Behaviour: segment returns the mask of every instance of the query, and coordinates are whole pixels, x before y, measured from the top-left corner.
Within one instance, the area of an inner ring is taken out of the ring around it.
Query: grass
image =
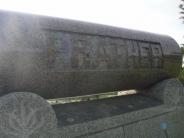
[[[119,91],[111,92],[96,94],[91,95],[87,95],[72,97],[58,98],[54,99],[50,99],[46,100],[52,105],[63,104],[69,103],[89,101],[103,99],[115,97],[119,96],[128,95],[134,94],[137,92],[134,90],[129,90],[125,91]]]

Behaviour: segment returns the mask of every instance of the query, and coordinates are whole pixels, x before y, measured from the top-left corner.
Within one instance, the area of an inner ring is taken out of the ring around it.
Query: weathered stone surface
[[[183,132],[184,123],[183,119],[184,115],[184,108],[178,107],[177,106],[173,112],[166,113],[159,116],[154,117],[149,119],[144,120],[140,120],[139,122],[124,126],[124,133],[125,131],[126,137],[125,138],[165,138],[183,138],[184,136],[184,130]],[[166,108],[168,108],[167,106]]]
[[[112,117],[103,118],[91,121],[62,127],[58,129],[58,135],[65,137],[79,137],[83,138],[92,137],[90,138],[97,137],[107,137],[112,138],[116,137],[129,138],[184,138],[184,133],[183,129],[184,125],[184,121],[182,121],[184,117],[184,110],[183,97],[184,93],[182,84],[176,79],[169,79],[164,81],[157,85],[153,86],[151,90],[153,94],[151,98],[156,98],[162,101],[162,105],[149,108],[142,109],[118,115],[110,116]],[[148,96],[147,94],[144,96]]]
[[[124,131],[122,127],[117,127],[119,128],[115,128],[113,129],[107,130],[100,132],[95,133],[88,136],[81,137],[84,138],[123,138],[125,136]]]
[[[155,118],[156,119],[160,117],[158,116],[168,115],[171,113],[176,112],[176,108],[171,107],[169,108],[163,105],[161,106],[160,106],[144,109],[137,111],[132,112],[114,116],[110,117],[87,122],[68,126],[59,128],[58,131],[59,135],[65,137],[82,137],[82,136],[86,137],[89,135],[91,136],[97,134],[95,133],[99,134],[97,135],[104,134],[100,136],[106,135],[106,132],[109,131],[114,131],[118,130],[113,128],[116,128],[123,127],[123,130],[126,125],[127,127],[131,124],[132,128],[131,130],[127,131],[126,129],[125,135],[128,136],[132,136],[133,138],[133,128],[136,132],[135,133],[140,133],[140,131],[136,126],[138,127],[136,124],[142,121],[146,120],[150,120],[150,121]],[[160,124],[157,125],[153,125],[152,129],[160,129]],[[147,135],[152,132],[149,130]],[[144,128],[144,124],[142,127]],[[138,129],[138,131],[135,130],[136,129]],[[135,125],[135,128],[133,127]],[[158,122],[161,123],[163,122]]]
[[[46,100],[39,96],[38,95],[26,92],[18,92],[10,94],[4,96],[0,98],[0,137],[5,138],[54,138],[55,136],[53,133],[57,127],[57,121],[55,113],[50,105],[46,101]]]
[[[151,95],[151,96],[156,98],[162,101],[164,104],[169,105],[177,106],[178,105],[184,105],[183,102],[184,104],[184,88],[181,82],[177,79],[168,79],[158,83],[149,90],[147,94]]]
[[[175,79],[166,80],[155,86],[152,85],[166,78],[176,77],[180,71],[182,58],[180,49],[177,43],[170,37],[143,32],[74,21],[70,21],[61,19],[0,11],[0,54],[0,96],[15,91],[29,91],[40,95],[46,98],[54,98],[99,93],[110,91],[130,89],[144,89],[153,86],[148,92],[153,97],[158,99],[164,103],[164,105],[150,108],[148,109],[139,107],[134,110],[127,109],[129,112],[118,115],[110,116],[109,107],[112,109],[120,106],[108,106],[102,103],[97,108],[102,112],[106,114],[103,119],[93,120],[60,128],[56,131],[57,121],[55,113],[50,105],[42,98],[34,94],[28,93],[22,93],[8,94],[0,99],[0,136],[4,138],[20,138],[79,137],[109,137],[123,137],[128,138],[141,137],[139,138],[166,137],[168,135],[172,137],[183,137],[183,123],[180,123],[179,119],[183,118],[183,110],[174,106],[184,106],[183,89],[181,83]],[[66,119],[70,122],[75,121],[75,118],[72,116]],[[133,104],[129,104],[127,108],[133,108]]]
[[[0,79],[1,85],[0,95],[16,91],[29,91],[40,95],[45,98],[51,98],[66,97],[99,93],[121,90],[134,89],[143,89],[163,79],[177,76],[180,70],[182,61],[182,57],[180,49],[177,43],[171,38],[167,36],[132,30],[107,26],[62,19],[9,12],[0,11],[0,50]]]
[[[154,107],[150,109],[147,109],[135,112],[124,114],[117,116],[110,117],[105,119],[100,119],[80,124],[73,125],[65,127],[59,128],[58,132],[60,137],[73,138],[75,137],[80,138],[85,138],[102,137],[117,138],[121,137],[122,138],[167,138],[167,134],[169,138],[181,138],[184,136],[184,132],[182,131],[184,126],[184,122],[182,121],[184,116],[184,109],[182,108],[171,107],[165,106],[157,106],[159,107]],[[163,125],[167,125],[164,129]]]
[[[133,95],[118,97],[111,98],[98,100],[85,102],[75,103],[57,105],[53,105],[53,109],[55,110],[58,120],[58,126],[61,127],[69,125],[71,125],[86,122],[103,118],[110,117],[135,111],[143,109],[147,109],[151,107],[158,106],[162,104],[163,103],[158,100],[154,100],[156,99],[148,97],[141,95],[143,94],[135,94],[137,95]]]
[[[174,112],[170,113],[168,113],[164,115],[165,114],[155,117],[153,117],[149,119],[141,120],[138,122],[130,124],[131,125],[124,126],[124,129],[126,134],[125,138],[167,138],[167,136],[171,137],[170,132],[171,133],[172,131],[172,134],[175,130],[176,129],[180,129],[181,131],[181,128],[177,128],[175,127],[171,128],[174,124],[172,120],[174,116],[171,114],[174,114]],[[166,129],[164,130],[162,127],[163,124],[166,125]],[[173,138],[178,138],[176,137],[172,137]]]

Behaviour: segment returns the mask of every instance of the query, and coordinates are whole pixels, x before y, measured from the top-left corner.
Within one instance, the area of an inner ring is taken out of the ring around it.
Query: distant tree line
[[[181,3],[179,5],[180,11],[181,9],[180,14],[180,18],[184,24],[184,0],[181,0]],[[181,44],[182,47],[181,48],[182,53],[184,54],[184,44]]]
[[[184,24],[184,0],[181,0],[181,3],[179,4],[180,12],[180,18]],[[180,81],[184,84],[184,68],[183,67],[180,73],[179,76]],[[183,56],[184,54],[184,44],[181,44],[181,49]]]
[[[181,0],[181,2],[179,6],[180,10],[181,10],[180,13],[181,17],[180,15],[180,20],[181,18],[184,24],[184,0]]]

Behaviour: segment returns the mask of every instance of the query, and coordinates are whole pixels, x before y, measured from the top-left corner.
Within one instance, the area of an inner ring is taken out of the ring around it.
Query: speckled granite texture
[[[12,93],[4,96],[0,98],[0,137],[3,138],[44,138],[50,136],[54,137],[53,131],[56,130],[57,126],[57,121],[56,116],[54,111],[50,105],[46,100],[39,96],[35,94],[26,92],[15,92],[17,93]]]
[[[0,10],[0,68],[0,96],[11,92],[22,91],[28,91],[39,95],[47,99],[85,95],[132,89],[145,89],[164,79],[176,77],[179,73],[182,62],[182,54],[179,46],[170,36],[156,34],[134,30],[103,25],[63,19],[51,17],[34,15],[12,12],[2,11]]]
[[[184,116],[183,99],[184,101],[183,87],[177,79],[168,79],[150,88],[151,96],[148,91],[146,94],[136,95],[132,100],[131,97],[121,97],[97,101],[80,103],[79,105],[75,104],[67,105],[68,110],[64,109],[64,105],[60,107],[59,113],[55,107],[54,109],[42,98],[36,94],[28,93],[15,93],[9,94],[0,98],[0,133],[3,138],[184,138],[184,132],[183,130],[184,124],[183,120]],[[95,108],[98,108],[95,114],[97,116],[87,118],[90,112],[86,112],[87,108],[92,110],[91,114],[95,112]],[[63,119],[62,116],[57,116],[61,112],[63,112],[65,118]],[[73,109],[73,114],[69,113],[69,109]],[[72,123],[67,123],[63,121],[65,119]],[[86,108],[82,107],[80,104],[84,104]],[[145,104],[149,104],[149,106],[142,106]],[[78,122],[74,121],[79,117]],[[103,114],[99,112],[103,110]],[[158,92],[161,94],[158,96]],[[59,123],[57,125],[57,119]],[[64,124],[62,126],[62,120]]]
[[[143,109],[138,109],[135,111],[130,112],[98,119],[91,121],[60,127],[58,129],[58,138],[71,138],[75,137],[80,138],[184,138],[184,133],[183,129],[184,125],[184,112],[183,103],[184,99],[183,95],[184,93],[182,84],[176,79],[168,79],[156,85],[151,88],[152,93],[151,97],[158,100],[159,99],[163,104]],[[146,94],[145,96],[151,96]],[[160,94],[158,97],[158,92]]]

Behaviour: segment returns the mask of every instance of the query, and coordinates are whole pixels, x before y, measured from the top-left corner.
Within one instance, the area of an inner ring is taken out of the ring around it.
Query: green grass
[[[134,90],[129,90],[125,91],[119,91],[109,92],[97,94],[89,95],[87,95],[72,97],[58,98],[54,99],[50,99],[46,100],[52,105],[63,104],[69,103],[89,101],[103,99],[115,97],[119,96],[130,95],[134,94],[137,92]]]

